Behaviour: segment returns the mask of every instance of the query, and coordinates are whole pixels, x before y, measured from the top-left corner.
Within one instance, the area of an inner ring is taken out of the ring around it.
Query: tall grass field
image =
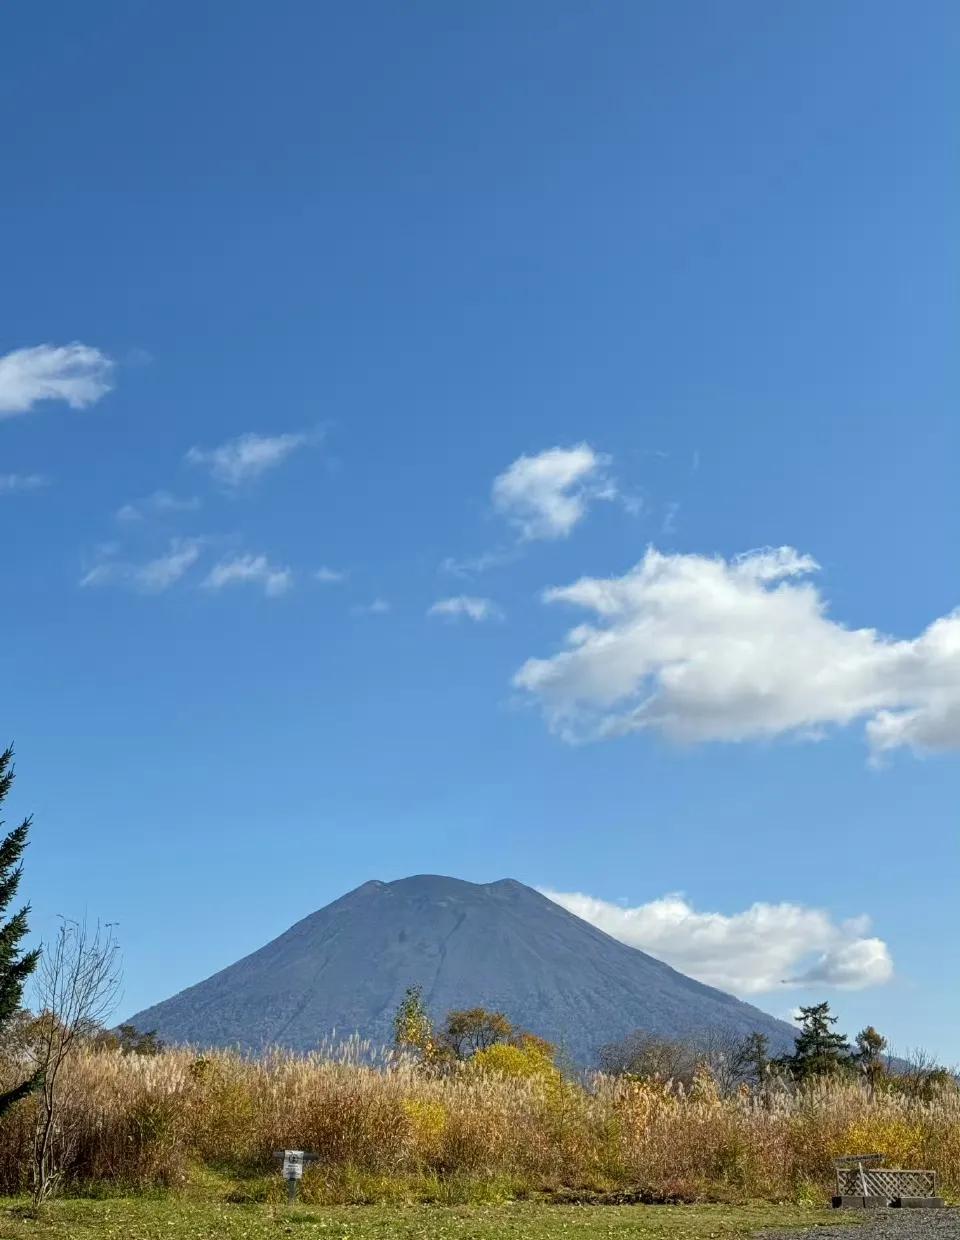
[[[935,1169],[947,1197],[960,1195],[960,1098],[952,1090],[927,1100],[871,1092],[858,1083],[828,1084],[762,1099],[744,1092],[722,1098],[708,1077],[689,1088],[596,1075],[572,1081],[552,1067],[524,1073],[511,1063],[479,1069],[468,1062],[450,1073],[431,1075],[410,1059],[385,1055],[371,1062],[364,1047],[355,1044],[335,1053],[298,1056],[278,1052],[256,1059],[229,1053],[197,1054],[174,1048],[153,1056],[85,1048],[70,1061],[56,1138],[63,1193],[90,1195],[207,1185],[235,1203],[281,1200],[282,1188],[273,1153],[282,1148],[301,1148],[319,1155],[302,1182],[304,1204],[437,1202],[470,1203],[547,1195],[561,1201],[733,1202],[759,1199],[822,1204],[831,1190],[833,1157],[854,1152],[882,1153],[889,1165]],[[35,1103],[28,1098],[0,1122],[0,1192],[14,1195],[29,1188]]]

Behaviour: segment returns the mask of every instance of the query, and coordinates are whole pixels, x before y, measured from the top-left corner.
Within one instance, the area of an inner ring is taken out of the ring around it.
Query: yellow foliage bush
[[[549,1052],[537,1043],[517,1045],[505,1043],[497,1043],[474,1054],[466,1063],[467,1070],[478,1075],[497,1075],[509,1078],[528,1079],[538,1077],[559,1076],[558,1071]]]
[[[411,1138],[417,1151],[424,1162],[431,1165],[435,1163],[440,1153],[447,1120],[446,1111],[442,1103],[428,1099],[418,1098],[404,1098],[402,1105],[408,1123]]]
[[[925,1156],[924,1125],[917,1120],[903,1114],[884,1112],[868,1113],[856,1118],[847,1128],[841,1129],[835,1149],[838,1157],[851,1151],[880,1154],[884,1156],[885,1165],[895,1168],[911,1167],[919,1168]]]

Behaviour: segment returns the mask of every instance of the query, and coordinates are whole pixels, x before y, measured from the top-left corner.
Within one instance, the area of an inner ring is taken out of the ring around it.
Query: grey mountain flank
[[[482,885],[446,877],[423,875],[390,882],[370,881],[300,921],[270,943],[200,983],[129,1018],[140,1029],[155,1029],[167,1041],[204,1047],[233,1046],[254,1052],[274,1045],[305,1052],[331,1036],[358,1034],[380,1044],[392,1040],[392,1017],[408,985],[421,984],[428,1009],[438,1020],[450,1009],[480,1005],[505,1012],[513,1022],[558,1044],[576,1063],[592,1064],[599,1046],[638,1029],[663,1037],[690,1037],[716,1028],[743,1036],[756,1030],[769,1035],[772,1049],[791,1047],[795,1030],[791,1026],[727,994],[689,978],[643,952],[623,944],[523,884],[509,879]]]

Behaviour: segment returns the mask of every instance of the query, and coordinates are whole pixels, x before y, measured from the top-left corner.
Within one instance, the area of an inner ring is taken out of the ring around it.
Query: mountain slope
[[[644,953],[620,943],[528,887],[509,879],[485,885],[426,874],[389,883],[370,881],[299,922],[269,944],[204,981],[130,1018],[139,1029],[156,1029],[165,1040],[207,1046],[235,1045],[255,1051],[274,1044],[306,1051],[331,1034],[359,1033],[378,1042],[390,1041],[392,1017],[408,985],[421,983],[428,1008],[438,1018],[451,1008],[480,1005],[503,1011],[517,1024],[560,1044],[575,1061],[592,1063],[598,1046],[639,1028],[666,1037],[682,1037],[718,1027],[741,1035],[757,1030],[768,1034],[775,1049],[792,1045],[792,1027],[731,996],[686,977]]]

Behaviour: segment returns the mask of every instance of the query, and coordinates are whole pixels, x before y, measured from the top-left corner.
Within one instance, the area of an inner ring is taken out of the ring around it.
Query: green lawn
[[[272,1205],[237,1205],[169,1197],[55,1201],[33,1218],[24,1202],[0,1202],[0,1240],[262,1240],[284,1236],[317,1237],[326,1240],[507,1240],[600,1240],[611,1236],[628,1240],[734,1240],[765,1228],[805,1227],[840,1221],[834,1212],[791,1206],[581,1206],[522,1203],[472,1207],[416,1206],[281,1207]]]

